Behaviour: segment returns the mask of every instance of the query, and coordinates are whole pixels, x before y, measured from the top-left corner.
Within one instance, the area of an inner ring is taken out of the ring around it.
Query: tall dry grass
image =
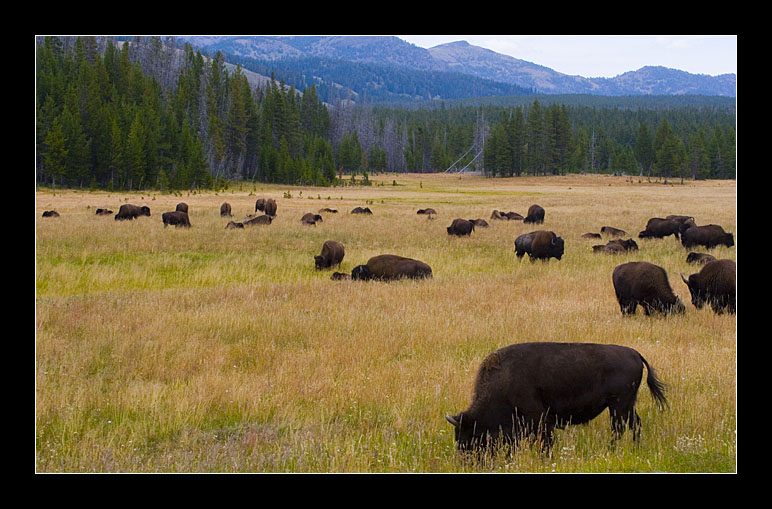
[[[500,179],[438,175],[386,175],[374,178],[376,186],[302,189],[242,184],[222,193],[167,195],[40,190],[36,194],[36,460],[38,472],[623,472],[631,471],[732,472],[736,470],[736,317],[695,309],[679,274],[696,272],[676,239],[638,240],[639,252],[619,256],[597,255],[580,235],[610,224],[636,236],[650,217],[690,213],[699,224],[718,223],[736,234],[736,182],[651,183],[633,178],[588,176]],[[547,458],[529,447],[476,458],[461,457],[454,449],[452,429],[443,416],[467,407],[477,366],[490,350],[525,341],[578,341],[623,344],[641,352],[668,386],[669,410],[660,413],[643,384],[637,409],[643,420],[642,442],[634,446],[629,435],[612,447],[607,411],[589,424],[557,432],[555,451]],[[688,307],[682,316],[621,316],[611,285],[611,272],[617,264],[634,260],[649,260],[666,268],[672,287]],[[513,254],[514,237],[532,228],[519,222],[493,222],[466,238],[450,238],[444,230],[455,217],[488,219],[493,209],[524,213],[533,202],[547,209],[545,225],[566,239],[566,253],[561,261],[519,262]],[[313,259],[326,239],[340,240],[347,248],[341,271],[347,272],[377,253],[394,253],[423,260],[433,268],[433,280],[386,283],[329,280],[331,271],[314,271]],[[270,226],[227,231],[218,206],[230,201],[236,221],[252,212],[258,196],[275,197],[279,216]],[[150,205],[152,216],[124,222],[93,215],[97,207],[116,209],[124,202]],[[160,216],[182,200],[190,205],[191,229],[163,228]],[[340,210],[315,227],[300,225],[301,215],[326,206]],[[714,249],[717,257],[736,259],[737,247]],[[439,211],[435,221],[414,213],[429,205]],[[371,207],[374,216],[350,215],[353,206]],[[61,212],[58,219],[39,218],[49,208]]]

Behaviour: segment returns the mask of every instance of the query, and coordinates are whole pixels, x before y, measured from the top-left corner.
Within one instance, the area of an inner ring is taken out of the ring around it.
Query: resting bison
[[[447,233],[450,235],[454,235],[458,236],[469,235],[474,231],[474,223],[468,220],[464,219],[457,218],[452,221],[452,223],[447,229]]]
[[[243,226],[267,225],[271,224],[273,217],[266,214],[254,217],[243,222]]]
[[[701,309],[706,302],[710,304],[714,312],[720,314],[726,311],[732,314],[736,313],[736,262],[728,259],[709,261],[698,273],[690,275],[688,279],[681,275],[683,281],[688,286],[693,304],[697,309]]]
[[[508,217],[502,215],[499,210],[494,209],[491,215],[490,219],[495,220],[508,220]]]
[[[320,209],[319,212],[331,213],[335,213],[339,212],[335,209],[333,209],[325,207],[325,208]]]
[[[265,206],[266,200],[265,198],[259,198],[256,200],[255,207],[255,212],[260,211],[262,211],[261,212],[265,210]]]
[[[342,243],[332,240],[328,240],[324,242],[320,255],[314,256],[316,270],[326,269],[336,265],[340,267],[342,261],[345,255],[344,247]]]
[[[176,205],[175,211],[185,212],[187,214],[189,210],[188,211],[188,206],[186,203],[182,202]]]
[[[239,222],[230,221],[226,224],[225,229],[243,229],[245,225]]]
[[[581,238],[586,239],[600,239],[602,238],[601,234],[597,233],[586,233],[582,235]]]
[[[626,240],[618,239],[614,239],[610,241],[605,245],[597,245],[593,246],[593,251],[610,254],[624,253],[629,251],[638,250],[638,244],[631,238]]]
[[[368,261],[366,265],[358,265],[351,271],[351,280],[393,280],[405,278],[411,278],[416,279],[432,277],[432,270],[427,264],[418,260],[390,254],[385,254],[372,257]]]
[[[273,217],[277,216],[276,215],[277,209],[277,205],[274,199],[268,197],[265,201],[264,211],[266,215]]]
[[[172,225],[178,227],[190,227],[189,217],[187,213],[182,211],[173,211],[171,212],[166,212],[162,214],[162,219],[164,226]]]
[[[427,215],[436,214],[437,212],[432,208],[428,208],[426,209],[419,209],[417,212],[417,214],[423,214]]]
[[[677,240],[679,237],[679,230],[680,224],[678,221],[671,219],[655,218],[651,218],[647,223],[645,230],[641,231],[639,234],[639,238],[663,238],[670,235],[674,235]]]
[[[603,226],[600,230],[602,234],[604,234],[616,237],[620,237],[626,235],[627,233],[623,230],[613,227],[607,226]]]
[[[129,204],[125,204],[120,206],[118,213],[114,217],[115,220],[132,220],[142,215],[147,216],[151,216],[150,210],[148,206],[144,206],[140,207],[135,205]]]
[[[356,207],[350,212],[353,214],[372,214],[372,211],[367,207],[361,208],[363,207]]]
[[[533,205],[529,207],[526,217],[523,220],[524,223],[540,224],[544,222],[545,212],[544,208],[538,205]]]
[[[713,255],[705,253],[689,252],[685,261],[690,264],[703,265],[711,261],[717,260]]]
[[[734,246],[733,234],[725,232],[723,228],[718,225],[711,224],[703,226],[695,226],[687,229],[683,234],[681,240],[682,245],[686,248],[690,248],[696,246],[703,246],[710,249],[719,245],[724,245],[728,247]]]
[[[221,217],[231,217],[232,215],[231,210],[231,206],[229,203],[225,202],[221,205],[220,212]]]
[[[97,208],[96,211],[96,215],[112,215],[113,213],[113,211],[108,209],[101,208]]]
[[[305,225],[314,225],[318,222],[322,222],[324,220],[320,214],[306,213],[301,217],[301,223]]]
[[[653,397],[661,410],[667,405],[663,384],[641,354],[635,350],[624,346],[602,344],[539,342],[510,345],[492,352],[482,361],[476,376],[472,401],[466,410],[454,416],[446,415],[446,420],[454,426],[456,446],[461,450],[483,449],[500,443],[517,445],[520,440],[530,436],[540,440],[543,450],[548,452],[552,446],[554,429],[589,422],[608,407],[614,439],[619,439],[627,428],[631,429],[634,441],[640,437],[641,420],[634,408],[645,365],[647,372],[646,382]]]
[[[686,309],[681,300],[674,293],[669,283],[666,271],[661,267],[648,262],[629,262],[620,265],[615,268],[612,275],[612,280],[615,292],[622,314],[634,314],[638,304],[642,305],[645,314],[649,315],[652,311],[658,311],[664,314],[671,313],[683,313]]]
[[[524,217],[516,212],[511,211],[506,213],[502,212],[501,215],[504,217],[509,220],[524,220]],[[542,217],[543,219],[543,215],[542,213]]]
[[[60,217],[60,215],[57,211],[53,210],[47,210],[42,213],[42,217]]]

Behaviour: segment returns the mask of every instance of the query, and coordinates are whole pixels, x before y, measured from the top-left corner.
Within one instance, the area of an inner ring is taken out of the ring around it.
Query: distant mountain
[[[513,95],[528,93],[553,94],[634,95],[699,95],[736,96],[736,73],[717,76],[697,75],[683,71],[656,66],[648,66],[610,78],[589,78],[560,73],[547,67],[499,53],[461,41],[444,44],[427,49],[416,46],[396,37],[380,36],[294,36],[264,37],[258,36],[224,37],[182,37],[194,46],[210,53],[221,51],[227,55],[292,67],[292,61],[317,62],[308,70],[319,83],[327,81],[349,89],[353,95],[366,96],[372,100],[389,88],[390,80],[406,79],[395,70],[426,72],[428,79],[436,83],[436,91],[419,84],[416,90],[409,90],[399,84],[391,95],[411,99],[442,99],[488,95]],[[348,74],[360,74],[366,69],[370,89],[356,89],[362,84],[345,84],[340,80],[347,75],[346,71],[341,72],[341,62],[361,65]],[[449,93],[450,82],[443,81],[452,76],[466,76],[478,80],[468,86],[462,80],[452,79],[455,93]],[[327,73],[326,69],[338,68],[338,76]],[[497,87],[495,83],[509,85],[516,88]],[[416,74],[408,79],[420,83]]]

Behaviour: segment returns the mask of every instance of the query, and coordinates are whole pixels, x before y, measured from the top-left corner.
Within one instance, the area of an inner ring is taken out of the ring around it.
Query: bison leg
[[[637,306],[637,300],[619,299],[619,303],[621,311],[623,315],[634,314],[636,310]]]
[[[635,409],[635,399],[633,396],[631,404],[626,404],[611,406],[609,408],[612,429],[614,437],[614,441],[619,440],[628,427],[633,433],[633,441],[637,441],[640,435],[641,420]]]

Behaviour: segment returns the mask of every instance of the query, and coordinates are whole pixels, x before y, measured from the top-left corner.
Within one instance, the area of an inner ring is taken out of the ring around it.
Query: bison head
[[[491,445],[502,437],[500,428],[495,429],[490,429],[471,419],[470,419],[462,412],[455,416],[446,415],[446,420],[454,426],[455,440],[458,449],[462,451],[479,450],[484,449]]]
[[[704,289],[700,287],[696,280],[696,276],[699,274],[694,274],[690,275],[688,279],[682,274],[681,275],[682,279],[689,289],[691,297],[692,303],[697,309],[701,309],[705,303],[707,299]]]
[[[368,280],[372,277],[367,265],[358,265],[352,269],[351,274],[351,280]]]
[[[140,210],[140,215],[151,216],[150,209],[148,206],[142,206]]]
[[[325,260],[323,256],[317,255],[315,256],[314,257],[316,270],[320,270],[325,268]]]

